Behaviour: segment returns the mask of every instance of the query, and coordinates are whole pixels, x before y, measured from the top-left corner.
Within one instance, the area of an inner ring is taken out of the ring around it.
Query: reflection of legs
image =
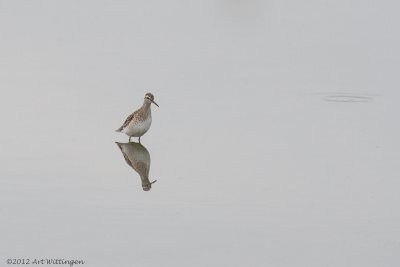
[[[140,142],[140,135],[139,137],[139,144]]]

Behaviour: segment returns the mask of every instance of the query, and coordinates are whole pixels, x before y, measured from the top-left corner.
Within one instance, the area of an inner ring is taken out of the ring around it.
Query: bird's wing
[[[135,112],[128,116],[122,126],[115,131],[119,132],[123,131],[121,130],[123,129],[128,125],[133,118],[137,112],[136,110]]]

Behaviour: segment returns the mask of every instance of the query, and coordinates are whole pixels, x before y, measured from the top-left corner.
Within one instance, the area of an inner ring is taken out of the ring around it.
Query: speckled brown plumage
[[[121,132],[127,135],[131,138],[132,137],[139,137],[139,143],[140,141],[140,137],[146,133],[149,129],[151,125],[152,121],[151,110],[151,105],[152,103],[158,106],[158,104],[154,101],[154,97],[152,93],[147,93],[144,98],[144,101],[142,106],[127,117],[123,124],[115,131]]]
[[[119,131],[119,132],[126,127],[127,127],[132,120],[133,119],[135,119],[137,121],[144,121],[147,116],[148,116],[149,111],[148,107],[147,109],[142,107],[134,112],[130,115],[129,115],[121,127],[116,130]]]

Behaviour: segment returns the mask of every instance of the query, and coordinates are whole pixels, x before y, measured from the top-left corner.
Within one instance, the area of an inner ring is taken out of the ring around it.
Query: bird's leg
[[[140,135],[139,137],[139,144],[140,142]]]
[[[129,143],[131,141],[131,137],[129,137]]]

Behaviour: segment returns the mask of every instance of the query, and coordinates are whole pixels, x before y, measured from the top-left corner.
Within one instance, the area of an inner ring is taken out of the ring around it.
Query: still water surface
[[[399,92],[397,75],[400,59],[398,51],[399,38],[385,18],[397,10],[396,6],[363,6],[357,1],[337,1],[329,7],[316,3],[240,1],[205,1],[201,3],[163,2],[142,4],[85,2],[76,7],[67,1],[50,2],[38,1],[44,5],[9,3],[1,10],[0,23],[4,37],[0,45],[2,59],[0,84],[3,94],[0,103],[1,132],[0,207],[0,261],[14,257],[84,259],[87,266],[394,266],[400,265],[399,192],[400,127],[397,121]],[[152,92],[160,108],[152,108],[153,123],[148,133],[141,138],[141,145],[128,142],[128,136],[114,132],[128,115],[141,105],[145,92]],[[353,16],[353,11],[374,16]]]

